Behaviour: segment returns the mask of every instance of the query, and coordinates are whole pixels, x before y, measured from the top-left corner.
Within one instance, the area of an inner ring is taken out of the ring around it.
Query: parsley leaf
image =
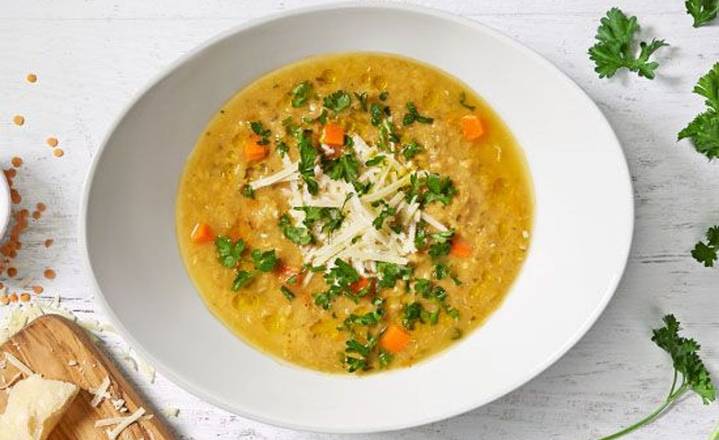
[[[619,69],[626,68],[642,77],[653,79],[658,63],[654,61],[649,61],[650,56],[661,47],[669,45],[663,40],[653,39],[650,43],[640,42],[640,55],[635,58],[635,52],[633,46],[634,35],[638,32],[640,27],[636,17],[628,18],[619,8],[612,8],[602,19],[595,38],[599,41],[588,51],[591,60],[595,62],[595,70],[601,78],[614,76]]]
[[[272,272],[275,268],[277,264],[278,260],[276,253],[274,249],[266,251],[261,251],[256,249],[251,252],[252,261],[257,271],[258,270],[264,272]]]
[[[476,106],[468,104],[466,100],[467,99],[466,94],[463,90],[460,94],[459,104],[472,111],[476,110]]]
[[[238,271],[232,285],[232,290],[237,291],[250,283],[254,279],[255,273],[246,271],[242,270]]]
[[[652,340],[658,346],[669,354],[672,360],[674,369],[674,379],[669,393],[662,404],[648,416],[636,423],[612,435],[605,437],[601,440],[615,439],[631,432],[653,421],[658,417],[671,405],[680,399],[687,391],[692,391],[699,396],[704,404],[708,404],[716,400],[716,390],[711,381],[710,375],[699,356],[700,345],[693,339],[685,338],[679,335],[680,324],[673,315],[666,315],[663,319],[665,325],[661,328],[653,330]],[[677,383],[678,376],[681,376],[681,382]]]
[[[430,117],[424,116],[419,113],[414,103],[412,102],[407,102],[406,107],[408,112],[404,114],[403,121],[404,126],[410,125],[416,121],[417,122],[425,124],[429,124],[433,123],[434,119]]]
[[[354,91],[354,95],[360,103],[360,108],[361,106],[362,111],[368,111],[368,106],[367,99],[368,101],[368,96],[367,92],[363,92],[359,93]]]
[[[379,95],[379,99],[382,101],[386,101],[387,100],[389,96],[389,92],[385,90],[386,91],[382,91]]]
[[[315,178],[314,166],[318,153],[314,146],[312,145],[310,137],[312,132],[299,131],[298,136],[298,140],[300,155],[300,159],[298,163],[298,170],[304,181],[310,194],[314,195],[318,194],[319,186]]]
[[[451,240],[454,236],[454,230],[448,230],[431,234],[431,238],[433,242],[430,246],[428,252],[431,257],[435,259],[448,255],[451,249]]]
[[[381,230],[384,224],[385,220],[389,218],[389,217],[393,217],[396,213],[396,208],[388,206],[386,203],[379,215],[373,220],[372,224],[376,230]]]
[[[350,107],[351,103],[351,98],[350,94],[343,90],[339,90],[334,92],[328,96],[323,99],[323,105],[336,113],[338,113]]]
[[[380,368],[384,368],[388,367],[391,363],[393,359],[393,355],[390,353],[383,350],[380,352],[377,357],[379,364]]]
[[[385,156],[380,154],[366,161],[365,164],[367,166],[376,166],[380,165],[385,162],[386,158]]]
[[[705,155],[709,160],[719,157],[719,62],[713,66],[713,67],[707,74],[700,78],[693,91],[697,94],[705,98],[705,103],[708,108],[705,112],[701,113],[685,128],[678,135],[678,140],[689,138],[698,152]]]
[[[302,81],[293,88],[291,92],[292,98],[292,102],[291,100],[292,107],[297,108],[302,107],[308,100],[311,94],[312,88],[312,84],[308,81]]]
[[[296,296],[289,288],[285,286],[280,286],[280,290],[283,295],[288,301],[292,301]]]
[[[398,280],[403,280],[408,281],[412,273],[412,267],[409,266],[386,262],[377,262],[376,264],[378,276],[378,282],[377,284],[379,288],[394,288]]]
[[[333,180],[343,180],[352,184],[356,192],[360,195],[364,194],[369,191],[372,182],[360,182],[359,177],[360,163],[353,153],[351,149],[345,149],[347,152],[337,159],[332,159],[323,161],[323,168],[325,173]]]
[[[687,13],[693,17],[694,21],[693,26],[696,28],[704,25],[716,19],[719,9],[719,0],[687,0],[685,3]]]
[[[414,140],[408,144],[404,145],[401,152],[405,159],[410,160],[423,151],[424,151],[424,147],[415,140]]]
[[[289,150],[289,147],[286,142],[279,140],[277,141],[276,142],[276,150],[280,157],[283,157],[288,154]]]
[[[368,358],[373,349],[377,346],[378,340],[377,336],[368,336],[365,345],[353,338],[346,341],[345,355],[345,363],[349,372],[351,373],[360,370],[365,370],[369,368],[369,363]],[[359,356],[351,356],[353,353]]]
[[[315,240],[309,230],[303,227],[294,226],[288,214],[283,214],[278,221],[278,225],[287,239],[296,244],[301,245],[308,245]]]
[[[424,206],[435,201],[439,201],[445,206],[449,204],[458,191],[449,177],[443,177],[436,174],[430,174],[421,178],[416,172],[410,176],[410,186],[405,190],[406,196],[406,200],[409,202],[416,198],[417,202]]]
[[[371,124],[375,126],[379,126],[384,116],[384,112],[381,105],[377,103],[372,103],[370,106],[370,114],[371,118],[370,120]]]
[[[692,257],[699,262],[704,264],[705,267],[713,267],[717,259],[719,251],[719,226],[713,226],[706,231],[706,238],[707,242],[699,241],[695,246],[691,253]]]
[[[269,144],[269,136],[271,135],[271,131],[269,129],[265,128],[261,121],[250,121],[250,127],[253,132],[261,138],[257,143],[259,145],[265,145]]]
[[[417,321],[421,320],[422,313],[424,309],[421,303],[417,302],[413,302],[404,306],[402,314],[402,325],[409,330],[413,330]]]
[[[244,241],[240,239],[233,243],[229,237],[223,236],[218,236],[215,240],[215,245],[219,261],[220,261],[224,267],[233,268],[237,266],[245,249],[246,245]]]
[[[353,293],[351,289],[351,285],[360,280],[360,274],[348,263],[338,258],[334,261],[334,266],[324,276],[325,282],[330,286],[326,291],[319,293],[314,296],[315,300],[315,304],[326,310],[330,308],[332,301],[343,294],[353,298]]]
[[[251,185],[247,184],[246,184],[242,186],[241,192],[243,196],[250,199],[254,199],[255,197],[255,191]]]
[[[295,207],[294,209],[305,213],[304,225],[308,228],[312,228],[317,222],[321,223],[321,230],[326,233],[332,232],[340,228],[344,220],[345,216],[340,208],[326,207],[302,206],[304,207]]]

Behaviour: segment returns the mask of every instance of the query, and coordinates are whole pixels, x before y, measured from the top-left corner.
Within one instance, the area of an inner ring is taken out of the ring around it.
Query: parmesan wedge
[[[38,375],[34,374],[19,382],[10,390],[10,394],[5,412],[0,418],[0,440],[46,440],[71,404],[80,389],[76,385],[59,381],[44,379]]]

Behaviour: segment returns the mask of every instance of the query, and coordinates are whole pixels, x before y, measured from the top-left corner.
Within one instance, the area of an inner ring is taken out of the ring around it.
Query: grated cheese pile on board
[[[317,159],[315,164],[314,175],[319,187],[316,195],[310,194],[298,171],[298,163],[290,160],[286,155],[283,159],[284,167],[278,172],[249,183],[253,190],[287,182],[284,191],[292,209],[288,213],[295,227],[301,227],[306,217],[306,211],[295,209],[306,207],[339,209],[345,218],[338,230],[329,232],[323,231],[320,225],[314,225],[311,232],[315,239],[313,243],[301,247],[305,264],[316,267],[326,265],[329,272],[337,258],[349,262],[362,277],[377,274],[376,262],[385,262],[405,265],[417,250],[414,244],[418,223],[422,220],[438,231],[447,231],[446,226],[421,209],[420,203],[413,199],[408,200],[403,189],[411,183],[413,174],[418,178],[428,175],[425,171],[419,169],[410,161],[401,164],[393,155],[368,144],[357,134],[351,136],[354,152],[359,160],[359,185],[370,185],[368,193],[359,195],[353,184],[341,179],[336,180],[325,174]],[[385,221],[378,227],[375,221],[384,210],[388,211]],[[320,145],[323,151],[333,151],[328,145]],[[308,283],[311,277],[311,271],[303,282]]]

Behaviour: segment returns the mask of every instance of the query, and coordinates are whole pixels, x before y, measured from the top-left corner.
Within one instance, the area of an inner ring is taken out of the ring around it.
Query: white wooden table
[[[719,270],[706,270],[690,258],[689,251],[708,225],[719,222],[719,163],[709,163],[685,144],[675,143],[676,134],[704,105],[690,92],[697,78],[719,59],[719,25],[694,30],[680,0],[424,0],[422,4],[465,15],[504,32],[547,57],[587,90],[605,112],[623,143],[635,184],[636,234],[626,274],[610,306],[586,337],[556,364],[527,385],[492,404],[450,420],[415,429],[359,438],[476,439],[586,439],[607,433],[649,412],[662,399],[672,377],[669,359],[649,341],[651,328],[658,326],[664,312],[674,312],[691,334],[704,344],[703,353],[710,369],[719,374]],[[113,119],[144,84],[174,60],[208,38],[249,19],[315,2],[232,0],[63,0],[5,0],[0,8],[0,165],[6,169],[15,154],[26,160],[17,179],[26,207],[43,200],[50,207],[44,217],[31,225],[16,263],[21,275],[40,279],[46,266],[57,269],[58,278],[45,283],[47,296],[62,295],[64,305],[82,317],[104,320],[96,308],[77,244],[78,203],[84,178],[92,158]],[[586,55],[600,17],[614,4],[639,17],[645,34],[666,39],[673,46],[660,52],[661,69],[654,82],[622,74],[612,80],[598,80]],[[170,419],[182,439],[321,439],[340,438],[276,428],[235,416],[194,398],[160,376],[153,385],[129,372],[159,407],[179,407],[179,417]],[[637,439],[705,439],[719,418],[716,405],[705,407],[692,395],[665,417],[631,437]],[[48,136],[58,137],[66,156],[55,159],[45,141]],[[117,336],[108,335],[104,340],[119,358],[127,347]],[[17,127],[10,122],[16,113],[26,116],[25,126]],[[29,85],[24,79],[28,72],[38,73],[38,83]],[[56,245],[46,250],[42,241],[54,237]]]

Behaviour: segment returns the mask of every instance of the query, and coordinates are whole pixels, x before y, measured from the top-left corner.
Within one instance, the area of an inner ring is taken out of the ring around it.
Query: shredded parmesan
[[[6,361],[12,365],[16,368],[23,374],[29,377],[35,374],[33,371],[18,359],[15,356],[8,352],[4,352],[5,357]]]
[[[135,411],[132,415],[123,418],[117,425],[114,429],[106,431],[108,436],[109,440],[116,440],[122,432],[126,429],[131,425],[139,420],[145,413],[145,409],[141,407]],[[96,421],[96,425],[102,422],[107,422],[108,419]],[[106,424],[101,426],[107,426]]]
[[[93,397],[91,404],[92,407],[96,407],[105,399],[110,397],[108,390],[111,384],[109,377],[105,377],[97,389],[92,391]]]

